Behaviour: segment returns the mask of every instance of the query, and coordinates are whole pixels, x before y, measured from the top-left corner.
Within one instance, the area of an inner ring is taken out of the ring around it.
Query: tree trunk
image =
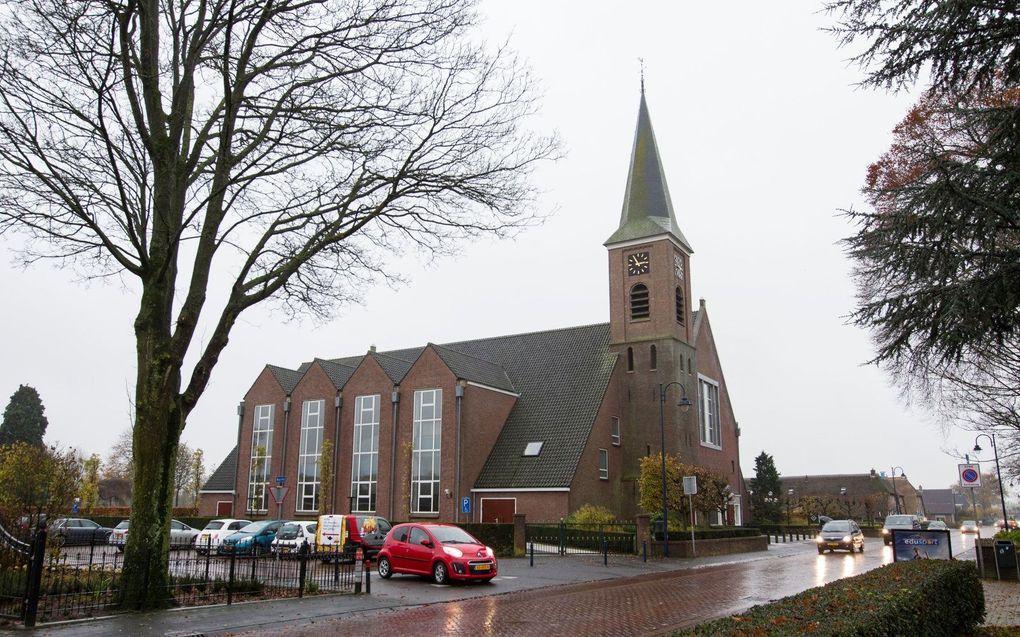
[[[178,446],[186,415],[180,409],[180,363],[170,353],[171,340],[166,299],[173,296],[159,283],[144,290],[135,326],[137,350],[136,417],[133,440],[134,492],[121,586],[122,605],[127,608],[147,609],[166,607],[172,600],[168,571],[169,531],[172,512],[175,466]]]

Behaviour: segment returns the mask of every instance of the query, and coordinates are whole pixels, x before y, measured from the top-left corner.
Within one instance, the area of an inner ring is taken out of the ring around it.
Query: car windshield
[[[273,522],[271,521],[257,521],[259,522],[254,522],[246,526],[238,531],[240,533],[259,533],[267,527]]]
[[[214,520],[207,523],[203,530],[217,530],[221,529],[224,525],[223,521]]]
[[[115,529],[123,530],[124,529],[128,529],[129,525],[129,521],[127,520],[123,520],[125,521],[122,521],[116,525]]]
[[[848,532],[850,529],[849,521],[843,520],[836,520],[825,523],[822,529],[823,532]]]
[[[964,520],[962,523],[963,526],[976,526],[976,521],[972,520]]]
[[[430,527],[429,530],[436,539],[438,541],[443,544],[478,544],[479,541],[463,530],[457,527]]]
[[[891,515],[886,518],[886,525],[895,524],[907,524],[909,525],[913,523],[913,517],[908,515]]]
[[[285,524],[279,530],[276,537],[279,539],[293,539],[297,538],[300,532],[300,526],[296,524]]]

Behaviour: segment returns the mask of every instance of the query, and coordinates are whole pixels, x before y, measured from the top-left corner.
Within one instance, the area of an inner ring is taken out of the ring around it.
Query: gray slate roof
[[[202,487],[201,492],[217,491],[220,492],[228,491],[233,492],[235,488],[234,484],[238,450],[236,445],[217,468]]]
[[[689,252],[693,252],[688,241],[680,230],[675,217],[667,183],[658,151],[645,97],[642,92],[629,172],[619,228],[607,241],[606,245],[667,234],[671,235]]]
[[[320,365],[333,383],[335,387],[339,389],[343,387],[353,374],[357,366],[349,366],[332,361],[318,358],[316,360]]]
[[[432,347],[444,362],[457,377],[502,390],[517,393],[505,370],[499,365],[490,361],[479,358],[445,347],[433,344]]]
[[[609,351],[609,324],[602,324],[448,344],[443,347],[500,364],[520,395],[490,453],[475,488],[538,488],[569,487],[609,382],[617,356]],[[545,443],[539,456],[523,457],[526,443],[541,441]]]
[[[956,502],[964,505],[968,504],[967,498],[961,494],[954,494],[953,489],[924,489],[923,494],[925,509],[928,515],[955,515],[956,511]]]
[[[273,365],[267,365],[267,367],[281,386],[286,394],[290,394],[303,376],[304,370],[296,371]]]

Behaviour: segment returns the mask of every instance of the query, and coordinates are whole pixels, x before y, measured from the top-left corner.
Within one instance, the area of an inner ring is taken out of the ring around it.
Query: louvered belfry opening
[[[632,288],[630,296],[631,314],[631,320],[649,318],[650,314],[649,292],[647,287],[643,284],[637,284]]]

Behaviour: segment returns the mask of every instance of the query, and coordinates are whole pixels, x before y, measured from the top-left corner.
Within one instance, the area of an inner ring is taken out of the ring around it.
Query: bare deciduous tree
[[[457,0],[85,0],[7,0],[0,23],[0,232],[19,231],[26,235],[25,261],[50,258],[72,263],[88,276],[120,276],[138,288],[139,302],[134,322],[137,357],[134,436],[134,501],[122,583],[126,604],[153,607],[168,603],[167,554],[176,454],[181,432],[203,391],[241,313],[270,298],[286,312],[327,316],[336,303],[356,299],[368,281],[399,274],[385,271],[383,254],[414,248],[429,256],[450,251],[458,239],[484,234],[503,235],[532,222],[533,190],[527,178],[534,163],[557,153],[554,141],[529,134],[524,124],[535,108],[527,74],[504,48],[491,53],[472,40],[473,5]]]

